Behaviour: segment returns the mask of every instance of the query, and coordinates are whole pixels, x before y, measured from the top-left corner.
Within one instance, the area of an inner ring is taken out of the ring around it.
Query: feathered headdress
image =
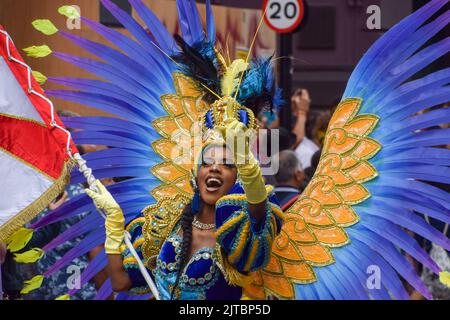
[[[177,63],[182,72],[198,82],[198,89],[204,92],[204,99],[212,104],[211,113],[207,113],[205,121],[208,128],[213,128],[220,119],[213,114],[217,106],[227,104],[232,100],[236,105],[236,115],[239,120],[249,125],[255,114],[264,111],[271,111],[278,110],[283,102],[281,98],[281,90],[275,86],[272,65],[272,57],[264,59],[259,58],[248,62],[242,59],[237,59],[227,65],[223,55],[215,48],[213,43],[204,41],[189,45],[179,36],[175,36],[176,41],[181,49],[173,58]],[[216,103],[221,100],[227,100],[227,103]]]

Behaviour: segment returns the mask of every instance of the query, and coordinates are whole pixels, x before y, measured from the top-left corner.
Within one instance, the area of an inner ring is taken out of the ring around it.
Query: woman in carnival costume
[[[47,95],[81,103],[112,113],[118,117],[85,117],[65,119],[66,126],[84,130],[73,134],[75,142],[106,145],[111,148],[87,154],[86,161],[97,177],[130,177],[106,189],[99,183],[99,192],[86,191],[106,213],[106,221],[95,212],[61,235],[45,248],[50,249],[76,236],[84,235],[82,242],[51,267],[48,274],[69,264],[72,259],[104,243],[105,248],[82,273],[81,284],[85,283],[107,265],[111,279],[99,290],[96,299],[107,298],[113,290],[131,289],[134,294],[118,298],[139,299],[147,289],[139,273],[139,262],[122,243],[128,232],[139,256],[153,275],[160,298],[165,299],[262,299],[272,296],[282,299],[409,299],[400,276],[427,298],[433,298],[400,250],[405,252],[440,276],[441,281],[448,284],[449,276],[418,246],[405,229],[420,235],[449,250],[450,240],[428,225],[418,212],[449,223],[450,195],[426,182],[450,183],[450,150],[437,147],[449,143],[448,129],[423,130],[450,121],[449,109],[437,109],[423,113],[418,112],[446,102],[450,99],[448,68],[414,80],[409,80],[419,71],[449,51],[449,38],[422,49],[425,43],[449,23],[449,11],[429,21],[449,1],[433,0],[392,28],[371,47],[355,68],[342,99],[329,124],[320,161],[316,173],[300,198],[282,215],[270,188],[264,185],[258,163],[245,143],[243,148],[236,148],[229,142],[254,130],[254,114],[280,106],[279,91],[274,88],[270,59],[226,61],[215,46],[215,27],[210,3],[206,3],[206,32],[203,27],[194,1],[177,1],[182,36],[172,37],[153,13],[139,0],[129,1],[147,26],[149,32],[109,0],[101,0],[103,4],[128,30],[136,40],[82,17],[85,24],[118,47],[122,51],[61,31],[57,33],[104,60],[99,61],[53,52],[54,56],[91,72],[105,81],[56,77],[48,79],[75,90],[46,90]],[[82,195],[69,201],[30,227],[38,228],[85,211],[93,205],[88,196]],[[375,265],[380,272],[379,283],[367,287],[367,273]],[[198,121],[201,125],[202,142],[193,142]],[[36,287],[43,278],[39,276],[27,283],[30,288]],[[72,183],[83,181],[83,175],[74,173]],[[75,288],[63,299],[74,295]]]
[[[220,134],[212,132],[201,151],[201,160],[193,179],[194,196],[190,203],[185,205],[183,200],[172,198],[174,209],[163,206],[150,206],[144,210],[144,214],[151,222],[148,228],[142,225],[142,218],[138,218],[130,223],[126,228],[131,231],[133,242],[140,251],[152,251],[152,244],[155,245],[157,254],[145,259],[155,278],[160,299],[240,299],[242,295],[242,288],[253,280],[246,274],[260,269],[267,264],[273,240],[280,230],[282,214],[271,187],[265,185],[258,163],[248,149],[243,154],[234,156]],[[119,206],[104,186],[97,182],[100,188],[100,194],[87,189],[86,192],[91,196],[98,207],[103,209],[107,212],[105,249],[109,259],[109,269],[113,289],[117,291],[145,291],[146,284],[136,264],[135,258],[122,243],[125,235],[123,214]],[[228,132],[227,139],[231,136],[245,136],[246,125],[233,118],[221,129]],[[156,235],[147,246],[140,247],[145,232]],[[165,239],[160,248],[157,239]],[[162,229],[169,231],[167,236]]]

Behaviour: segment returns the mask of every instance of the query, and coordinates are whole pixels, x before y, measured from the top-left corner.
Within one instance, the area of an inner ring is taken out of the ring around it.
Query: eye
[[[235,169],[236,167],[234,163],[225,163],[224,165],[229,169]]]
[[[202,161],[202,165],[205,166],[212,165],[214,163],[214,159],[213,158],[203,157]]]
[[[224,158],[222,164],[226,167],[230,169],[232,169],[236,168],[236,167],[233,160],[231,159]]]

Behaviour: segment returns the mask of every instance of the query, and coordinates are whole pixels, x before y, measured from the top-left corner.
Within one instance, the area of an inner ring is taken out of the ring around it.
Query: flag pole
[[[124,239],[125,243],[135,259],[136,259],[140,271],[152,293],[156,300],[160,300],[159,292],[147,269],[143,263],[139,256],[135,250],[131,241],[131,236],[126,230]],[[79,171],[83,174],[87,181],[90,189],[96,192],[99,192],[95,184],[96,178],[93,176],[92,171],[93,170],[86,166],[86,162],[78,152],[73,157],[77,162],[79,167]],[[104,218],[106,218],[106,214],[101,210],[97,209]]]

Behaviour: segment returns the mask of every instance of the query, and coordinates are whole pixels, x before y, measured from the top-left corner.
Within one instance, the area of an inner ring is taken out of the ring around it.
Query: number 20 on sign
[[[263,12],[266,12],[264,18],[269,27],[274,30],[280,33],[286,33],[294,31],[298,27],[302,20],[304,15],[304,4],[302,0],[265,0],[263,7]]]

